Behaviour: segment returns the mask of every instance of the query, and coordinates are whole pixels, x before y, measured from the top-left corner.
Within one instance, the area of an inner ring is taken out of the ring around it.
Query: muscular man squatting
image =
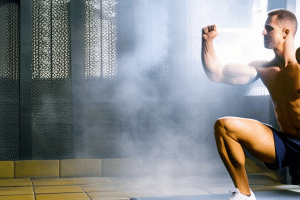
[[[260,78],[270,93],[274,108],[276,117],[281,130],[279,131],[270,126],[255,120],[235,117],[226,117],[218,119],[215,124],[215,137],[218,150],[221,158],[231,177],[236,188],[230,199],[235,200],[256,200],[255,196],[249,186],[247,175],[245,169],[245,159],[244,148],[255,157],[265,163],[268,168],[275,170],[288,166],[296,171],[300,169],[300,65],[297,63],[295,55],[294,39],[297,29],[297,20],[295,16],[292,12],[282,9],[278,9],[269,12],[263,32],[265,48],[274,50],[275,57],[269,61],[260,60],[251,62],[247,65],[229,63],[225,65],[220,64],[216,55],[213,44],[213,40],[218,34],[216,25],[211,25],[203,28],[202,43],[202,61],[204,70],[208,78],[214,82],[235,85],[243,85],[251,83]]]

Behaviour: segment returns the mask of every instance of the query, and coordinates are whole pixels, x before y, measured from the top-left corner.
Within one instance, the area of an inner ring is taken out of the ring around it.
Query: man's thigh
[[[226,131],[226,135],[233,139],[239,143],[250,153],[255,157],[260,160],[264,162],[271,163],[275,162],[276,158],[275,146],[273,133],[271,129],[259,121],[250,119],[233,117],[226,117],[220,119]]]

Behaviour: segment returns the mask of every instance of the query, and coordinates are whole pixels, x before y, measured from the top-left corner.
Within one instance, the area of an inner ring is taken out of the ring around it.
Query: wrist
[[[205,43],[212,43],[213,41],[213,39],[205,37],[204,35],[202,38],[202,42]]]

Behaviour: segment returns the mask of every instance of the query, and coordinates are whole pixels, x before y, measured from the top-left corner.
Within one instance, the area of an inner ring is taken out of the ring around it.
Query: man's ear
[[[289,29],[285,28],[283,30],[284,36],[283,37],[284,39],[289,35],[290,31]]]

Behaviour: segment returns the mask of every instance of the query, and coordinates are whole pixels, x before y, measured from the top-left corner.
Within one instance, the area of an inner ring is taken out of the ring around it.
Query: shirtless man
[[[230,117],[226,117],[218,119],[215,124],[215,135],[218,152],[234,183],[236,190],[229,199],[235,200],[242,199],[255,200],[255,197],[249,186],[247,175],[245,169],[245,156],[243,148],[250,152],[253,156],[262,161],[271,169],[279,169],[286,166],[299,165],[300,149],[300,67],[296,60],[295,55],[294,38],[297,28],[297,21],[294,14],[284,9],[269,11],[263,32],[265,48],[274,50],[275,57],[270,61],[254,61],[247,65],[237,64],[220,65],[213,47],[213,40],[218,34],[216,26],[212,25],[203,28],[202,43],[202,59],[203,67],[208,78],[214,82],[235,85],[242,85],[251,83],[260,78],[268,90],[272,99],[276,116],[282,131],[278,131],[272,127],[255,120],[242,118]],[[295,151],[291,150],[291,145]]]

